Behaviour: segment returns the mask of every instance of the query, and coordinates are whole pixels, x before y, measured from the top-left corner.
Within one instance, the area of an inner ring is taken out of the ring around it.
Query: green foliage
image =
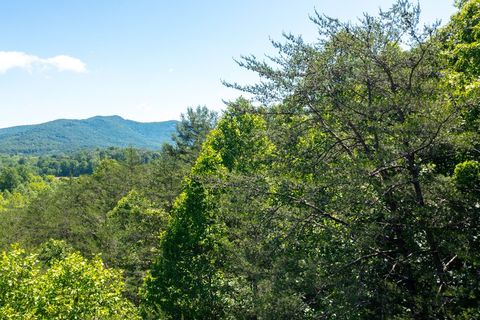
[[[447,40],[446,45],[449,51],[448,54],[455,71],[464,73],[471,79],[478,81],[480,74],[480,1],[476,0],[462,1],[459,5],[459,11],[452,17],[450,22],[445,31],[447,34]]]
[[[177,153],[184,154],[189,153],[189,151],[194,150],[198,152],[209,131],[210,131],[215,127],[218,116],[216,112],[210,110],[204,106],[197,106],[196,109],[189,107],[186,114],[181,114],[181,120],[176,127],[176,131],[173,135],[173,140],[175,144],[175,149]]]
[[[6,166],[1,169],[0,176],[0,212],[4,212],[10,210],[14,210],[24,208],[29,204],[30,200],[49,188],[54,182],[51,176],[46,176],[42,177],[34,174],[34,170],[30,167],[23,164],[21,165],[16,165]]]
[[[459,10],[456,14],[452,16],[451,20],[441,31],[444,52],[444,56],[448,59],[448,65],[445,73],[451,87],[456,88],[455,94],[461,102],[460,104],[463,121],[463,131],[468,131],[468,134],[464,133],[463,138],[467,144],[473,145],[473,150],[478,149],[478,137],[480,126],[480,105],[478,102],[480,94],[480,1],[476,0],[463,1],[458,4]],[[462,160],[472,159],[471,155],[469,156],[464,156]]]
[[[358,24],[344,23],[318,14],[312,19],[318,26],[320,38],[317,43],[307,44],[299,37],[286,35],[286,43],[273,42],[280,54],[269,63],[250,56],[242,59],[239,64],[257,73],[263,81],[251,86],[230,85],[253,94],[266,105],[252,110],[266,119],[268,136],[275,144],[275,152],[269,167],[256,173],[266,178],[262,181],[252,173],[222,182],[223,188],[233,185],[232,190],[222,201],[221,212],[230,211],[228,222],[241,231],[229,232],[242,240],[234,258],[240,267],[228,271],[249,282],[239,283],[237,302],[247,308],[237,310],[238,314],[261,318],[274,313],[278,318],[346,318],[350,319],[389,318],[457,318],[477,316],[479,292],[476,287],[475,272],[478,268],[477,237],[478,192],[467,198],[459,194],[460,168],[454,178],[450,177],[458,160],[479,152],[468,141],[475,141],[474,128],[465,126],[461,111],[478,104],[478,94],[460,95],[462,85],[459,79],[450,76],[450,66],[444,58],[443,45],[433,28],[417,29],[420,9],[405,1],[397,1],[390,10],[384,11],[377,17],[366,15]],[[247,212],[257,213],[248,216],[250,225],[239,218]],[[472,182],[471,173],[466,180]]]
[[[22,183],[22,178],[14,168],[12,168],[6,167],[8,168],[3,168],[1,172],[0,173],[0,188],[1,192],[6,190],[11,192],[12,191]]]
[[[162,152],[161,156],[153,161],[150,165],[145,167],[145,173],[146,178],[142,180],[141,187],[143,193],[146,197],[160,206],[170,211],[173,205],[175,198],[181,193],[183,177],[187,174],[192,164],[185,161],[174,155],[169,152]]]
[[[146,281],[144,299],[144,310],[147,317],[163,316],[174,319],[185,318],[189,319],[200,318],[218,319],[227,317],[232,303],[227,293],[231,288],[224,276],[227,261],[226,256],[230,245],[225,233],[225,225],[219,220],[218,211],[219,191],[207,183],[203,179],[210,177],[217,177],[234,170],[245,170],[255,159],[249,160],[249,156],[256,152],[269,150],[266,140],[258,135],[265,127],[261,118],[250,114],[235,114],[234,105],[220,121],[217,128],[209,134],[190,177],[186,179],[184,192],[178,197],[173,209],[172,220],[161,241],[161,251]],[[240,100],[237,104],[246,104],[245,100]],[[244,159],[245,163],[236,161]]]
[[[467,161],[456,165],[454,173],[454,178],[457,185],[460,190],[473,193],[478,193],[480,190],[480,163],[476,161]]]
[[[263,81],[252,86],[230,85],[254,95],[264,105],[254,105],[242,97],[230,104],[217,123],[217,114],[203,107],[190,108],[178,124],[173,145],[165,145],[159,153],[149,153],[130,148],[123,150],[112,149],[58,156],[26,157],[0,157],[0,210],[1,248],[17,241],[38,253],[30,255],[17,248],[4,252],[0,261],[0,318],[111,318],[137,318],[132,302],[140,305],[144,319],[479,319],[480,291],[478,272],[480,268],[480,201],[478,53],[478,0],[457,1],[459,11],[439,33],[434,27],[418,28],[420,9],[405,0],[398,1],[377,16],[366,15],[357,23],[344,23],[317,13],[312,19],[319,29],[319,39],[310,45],[301,38],[286,34],[286,43],[273,42],[280,55],[265,62],[250,56],[241,58],[240,65],[258,74]],[[112,124],[120,119],[94,118],[95,126],[106,121]],[[44,174],[66,175],[79,177],[58,180]],[[99,252],[108,268],[99,260]]]
[[[92,174],[96,166],[100,164],[102,160],[111,159],[124,163],[128,162],[129,153],[134,153],[137,158],[136,161],[140,164],[145,164],[150,162],[159,157],[161,153],[158,151],[150,151],[141,149],[109,147],[105,149],[85,150],[73,153],[35,156],[26,156],[0,155],[0,166],[13,169],[21,176],[23,180],[27,180],[31,174],[43,176],[52,175],[58,177],[76,177],[87,174]]]
[[[148,269],[150,269],[153,258],[158,252],[158,237],[168,223],[169,215],[166,210],[170,209],[173,201],[181,191],[181,180],[190,167],[191,155],[187,152],[198,152],[193,150],[187,151],[182,159],[165,150],[161,152],[150,152],[131,148],[125,149],[109,148],[92,151],[84,151],[69,155],[33,156],[0,156],[0,163],[6,171],[11,171],[21,179],[11,192],[7,190],[0,192],[0,225],[1,231],[0,248],[7,250],[12,243],[20,243],[31,250],[36,250],[39,246],[38,262],[42,270],[50,268],[53,263],[64,260],[73,252],[77,250],[83,255],[91,258],[101,253],[106,264],[110,267],[122,270],[127,289],[121,294],[134,303],[138,303],[138,290]],[[48,173],[59,175],[67,174],[69,178],[55,178]]]
[[[164,211],[155,207],[155,205],[142,196],[139,192],[132,190],[118,202],[118,204],[108,214],[102,231],[105,240],[102,246],[102,257],[107,264],[116,268],[120,268],[124,271],[127,290],[127,297],[132,301],[138,304],[138,290],[143,282],[143,278],[151,266],[153,259],[157,253],[159,235],[165,228],[168,222],[169,215]]]
[[[35,254],[27,254],[23,249],[13,248],[7,252],[2,252],[0,260],[0,319],[7,319],[139,319],[132,304],[122,297],[123,287],[121,275],[118,271],[104,268],[103,264],[98,257],[88,262],[77,253],[70,253],[61,259],[51,261],[47,269],[43,269],[39,263]]]
[[[64,241],[51,239],[46,242],[40,245],[38,249],[37,258],[40,263],[44,266],[49,267],[53,265],[56,261],[60,261],[65,259],[65,258],[76,251]]]
[[[186,189],[179,199],[174,209],[173,219],[162,241],[161,248],[161,255],[153,267],[150,278],[146,278],[147,284],[146,305],[154,312],[158,313],[160,310],[173,319],[188,318],[221,318],[224,313],[223,309],[227,307],[223,303],[221,295],[223,289],[222,276],[220,269],[222,262],[218,259],[222,249],[220,246],[222,239],[221,231],[216,228],[212,222],[213,217],[212,206],[208,199],[209,195],[196,181],[188,182]]]

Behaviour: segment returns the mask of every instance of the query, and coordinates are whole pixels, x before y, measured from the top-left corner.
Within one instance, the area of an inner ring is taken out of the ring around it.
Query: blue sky
[[[221,100],[231,100],[242,93],[222,86],[221,80],[243,83],[254,83],[257,76],[239,68],[233,60],[241,55],[273,53],[269,39],[280,40],[282,32],[300,34],[308,41],[315,40],[316,28],[307,18],[315,10],[345,20],[354,20],[364,12],[376,13],[379,7],[388,8],[392,0],[236,0],[41,0],[1,0],[0,5],[0,127],[43,122],[59,118],[85,118],[97,115],[117,115],[139,121],[159,121],[177,118],[189,106],[204,105],[220,111],[224,106]],[[454,11],[453,0],[420,0],[423,22],[430,22],[440,18],[445,23]]]

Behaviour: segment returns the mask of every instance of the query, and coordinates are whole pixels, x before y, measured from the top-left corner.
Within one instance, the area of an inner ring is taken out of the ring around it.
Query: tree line
[[[419,25],[420,7],[403,0],[375,16],[365,15],[356,23],[347,23],[316,13],[312,17],[320,35],[315,43],[305,43],[301,37],[285,34],[285,42],[272,42],[279,54],[265,61],[247,55],[238,61],[241,66],[260,75],[261,83],[250,85],[225,83],[254,97],[255,103],[242,97],[230,103],[220,117],[206,108],[189,109],[178,125],[173,145],[166,145],[154,158],[145,162],[137,151],[129,148],[121,160],[105,159],[98,163],[90,174],[68,179],[52,179],[42,173],[33,180],[16,168],[19,179],[14,189],[2,184],[4,192],[25,197],[24,202],[5,201],[0,204],[3,254],[0,269],[0,306],[3,318],[55,318],[112,319],[119,318],[168,319],[474,319],[480,317],[480,224],[480,156],[479,152],[480,64],[480,0],[457,1],[458,10],[444,27]],[[71,297],[65,293],[74,290],[79,295]]]

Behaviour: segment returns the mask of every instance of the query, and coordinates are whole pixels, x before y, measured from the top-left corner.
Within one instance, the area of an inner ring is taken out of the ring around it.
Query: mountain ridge
[[[58,119],[39,124],[14,126],[0,129],[0,153],[7,154],[28,154],[37,155],[46,154],[65,153],[88,149],[111,147],[126,147],[130,146],[138,148],[157,150],[164,144],[171,141],[171,135],[175,130],[177,121],[173,120],[158,122],[141,122],[125,119],[117,115],[110,116],[96,116],[85,119]]]

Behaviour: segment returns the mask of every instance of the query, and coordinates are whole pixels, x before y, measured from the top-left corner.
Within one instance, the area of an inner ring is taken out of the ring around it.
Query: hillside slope
[[[37,125],[29,125],[0,129],[0,153],[17,154],[46,154],[70,152],[85,149],[90,149],[114,146],[119,147],[125,147],[129,146],[148,149],[159,149],[163,143],[170,142],[172,134],[175,130],[177,121],[173,120],[162,122],[142,123],[124,119],[119,116],[98,116],[83,120],[73,120],[61,119]]]

